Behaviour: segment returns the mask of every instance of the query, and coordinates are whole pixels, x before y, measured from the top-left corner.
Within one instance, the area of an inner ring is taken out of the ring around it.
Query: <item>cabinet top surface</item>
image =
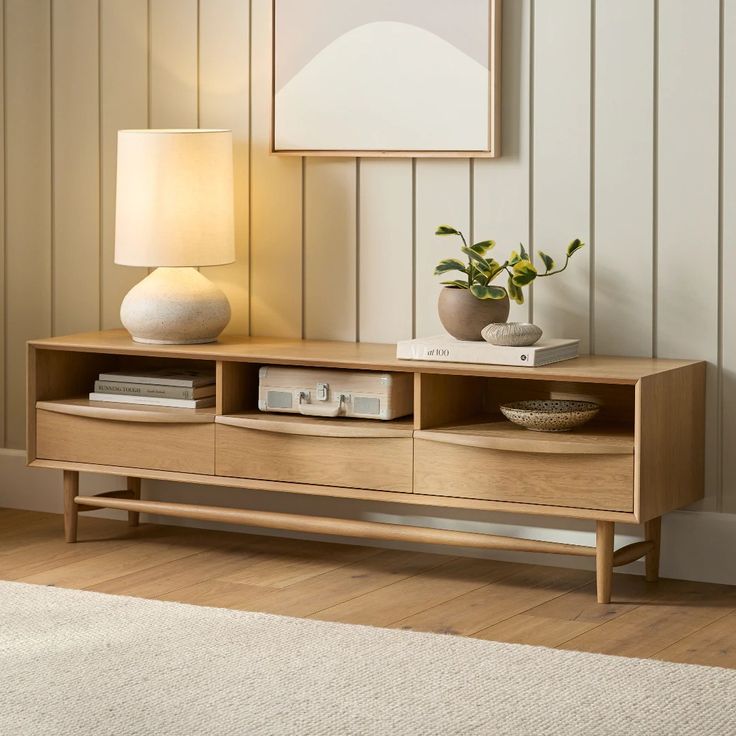
[[[395,358],[395,344],[362,343],[228,335],[223,336],[215,343],[200,345],[149,345],[134,342],[125,330],[119,329],[32,340],[29,344],[37,348],[74,351],[209,360],[224,360],[292,365],[310,365],[326,367],[500,377],[633,384],[643,377],[695,364],[702,361],[631,357],[603,356],[583,356],[540,368],[401,360]]]

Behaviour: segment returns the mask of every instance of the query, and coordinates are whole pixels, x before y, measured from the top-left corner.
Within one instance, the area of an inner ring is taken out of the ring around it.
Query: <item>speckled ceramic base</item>
[[[231,315],[229,302],[222,290],[194,268],[158,268],[130,290],[121,304],[121,321],[136,342],[151,344],[194,344],[214,342],[228,323]]]
[[[566,400],[528,400],[504,404],[499,407],[503,415],[512,422],[533,431],[557,432],[567,431],[584,424],[593,418],[599,412],[599,405],[593,402]]]

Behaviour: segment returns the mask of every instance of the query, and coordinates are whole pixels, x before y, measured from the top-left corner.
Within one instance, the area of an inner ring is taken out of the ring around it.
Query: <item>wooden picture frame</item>
[[[270,135],[270,152],[277,155],[294,156],[367,157],[411,157],[494,158],[500,156],[501,150],[500,112],[501,96],[501,58],[502,0],[486,0],[488,5],[488,120],[487,145],[477,148],[471,147],[459,150],[414,147],[408,148],[376,147],[364,148],[348,146],[333,149],[327,146],[314,147],[302,146],[287,147],[280,145],[277,139],[277,69],[278,35],[277,22],[279,3],[288,0],[272,0]],[[300,0],[304,4],[308,4],[311,0]]]

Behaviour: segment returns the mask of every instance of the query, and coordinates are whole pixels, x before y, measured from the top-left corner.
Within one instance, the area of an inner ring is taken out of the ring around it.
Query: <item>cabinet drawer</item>
[[[38,458],[147,469],[164,470],[210,475],[214,473],[214,423],[189,423],[120,421],[68,414],[40,409],[36,411],[37,427],[37,454]]]
[[[405,437],[345,436],[321,436],[266,429],[227,425],[218,423],[216,427],[216,471],[218,475],[267,480],[412,493],[412,440],[410,435]]]
[[[633,510],[633,454],[562,454],[508,451],[452,444],[416,438],[414,448],[414,493],[422,494],[614,511],[629,512]]]

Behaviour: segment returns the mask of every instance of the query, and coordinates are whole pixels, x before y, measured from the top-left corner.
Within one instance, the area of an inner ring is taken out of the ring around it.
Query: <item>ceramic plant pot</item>
[[[444,328],[449,334],[459,340],[478,341],[483,339],[481,332],[486,325],[493,323],[506,322],[509,314],[510,306],[508,296],[498,300],[484,300],[478,299],[468,290],[455,287],[444,287],[440,292],[438,303],[438,311],[440,320]]]

